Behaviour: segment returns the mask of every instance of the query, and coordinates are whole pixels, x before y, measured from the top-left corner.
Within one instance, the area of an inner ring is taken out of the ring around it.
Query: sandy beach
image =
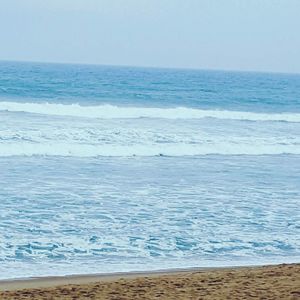
[[[53,277],[0,282],[0,299],[124,299],[236,299],[300,299],[300,264],[282,264],[284,265],[253,267],[214,269],[206,269],[180,270],[167,272],[114,274],[110,275],[96,275]]]

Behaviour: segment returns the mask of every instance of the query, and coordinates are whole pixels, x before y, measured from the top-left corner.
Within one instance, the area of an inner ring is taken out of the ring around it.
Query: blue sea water
[[[0,62],[0,278],[7,278],[85,273],[94,273],[188,267],[241,265],[300,261],[300,75],[140,68],[30,63]]]

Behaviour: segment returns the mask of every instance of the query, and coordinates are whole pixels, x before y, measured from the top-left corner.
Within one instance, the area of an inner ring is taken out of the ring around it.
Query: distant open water
[[[128,271],[168,268],[256,264],[300,261],[300,75],[224,72],[71,65],[1,62],[0,67],[0,278]]]

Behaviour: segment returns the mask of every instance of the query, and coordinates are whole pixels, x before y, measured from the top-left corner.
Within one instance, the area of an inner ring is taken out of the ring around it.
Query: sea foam
[[[1,145],[0,150],[0,157],[17,156],[54,156],[77,157],[124,157],[139,156],[143,157],[160,156],[170,156],[174,157],[187,156],[193,156],[217,154],[220,155],[268,155],[291,154],[300,154],[300,147],[297,145],[279,145],[241,144],[237,145],[230,143],[222,143],[210,145],[192,145],[186,144],[164,145],[131,145],[127,146],[115,145],[95,145],[83,144],[57,143],[37,144],[23,142],[25,143],[13,143]]]
[[[194,119],[211,118],[237,120],[262,121],[273,121],[300,122],[300,113],[259,113],[243,111],[217,110],[206,110],[183,107],[165,108],[141,107],[123,107],[111,105],[85,106],[77,104],[69,104],[37,103],[2,102],[0,102],[0,111],[21,112],[59,116],[66,116],[90,118],[109,119],[153,118],[174,119]]]

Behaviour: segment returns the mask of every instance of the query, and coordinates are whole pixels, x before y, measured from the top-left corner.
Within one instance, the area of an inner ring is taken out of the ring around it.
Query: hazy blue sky
[[[0,60],[17,60],[88,63],[122,65],[224,69],[294,72],[300,72],[300,0],[0,0]]]

